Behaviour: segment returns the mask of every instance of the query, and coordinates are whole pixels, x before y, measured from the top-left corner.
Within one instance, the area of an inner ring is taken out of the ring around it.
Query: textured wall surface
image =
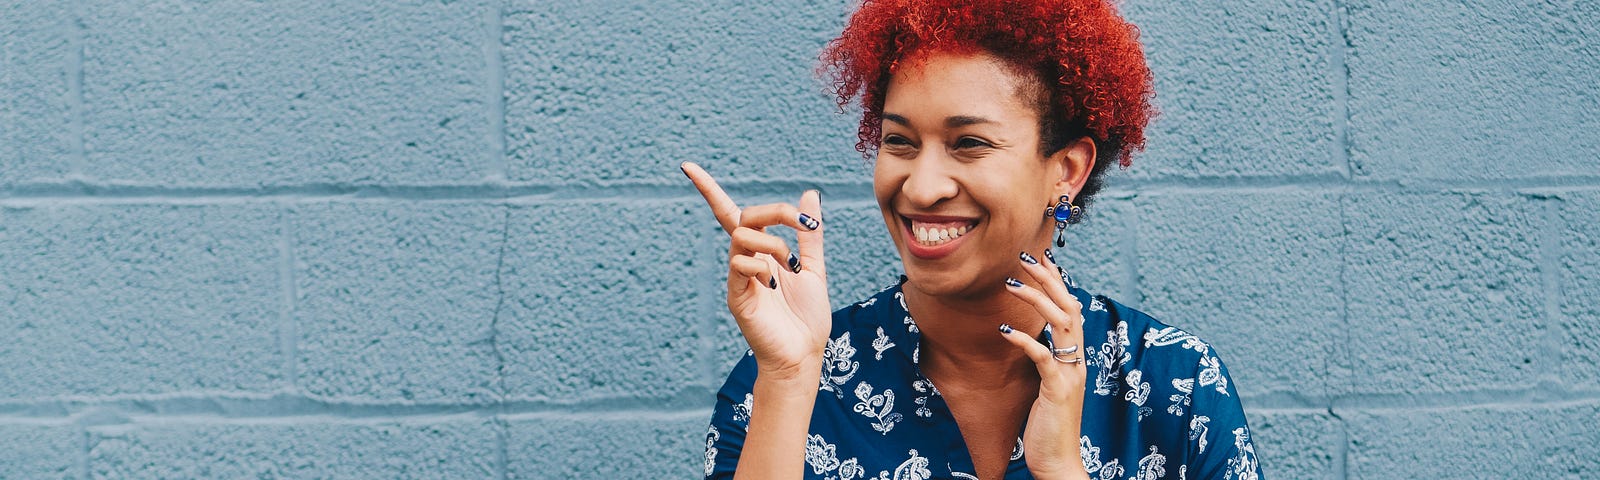
[[[700,161],[742,202],[792,201],[804,187],[824,190],[836,305],[858,299],[895,279],[899,269],[870,194],[870,169],[853,150],[854,118],[839,114],[811,73],[818,48],[843,26],[845,0],[423,1],[66,0],[2,2],[0,18],[0,478],[693,478],[714,391],[744,346],[722,302],[725,239],[675,165]],[[1123,11],[1141,26],[1164,114],[1153,123],[1148,151],[1115,178],[1075,237],[1068,266],[1091,288],[1200,334],[1224,353],[1243,397],[1270,478],[1600,478],[1600,114],[1600,3],[1521,0],[1290,0],[1191,2],[1126,0]]]

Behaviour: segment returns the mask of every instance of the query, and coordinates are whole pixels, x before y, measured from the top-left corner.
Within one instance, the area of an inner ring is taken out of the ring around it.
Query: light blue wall
[[[314,2],[76,0],[3,2],[0,42],[0,478],[147,478],[293,476],[459,478],[694,477],[713,391],[743,347],[721,298],[725,240],[675,165],[698,160],[745,202],[788,200],[813,185],[825,191],[835,304],[857,299],[894,279],[898,269],[870,194],[869,169],[853,150],[854,118],[837,113],[811,73],[816,52],[843,24],[845,1],[774,0]],[[1600,56],[1600,3],[1567,1],[1126,1],[1125,11],[1142,29],[1163,113],[1152,126],[1149,150],[1114,180],[1075,237],[1069,268],[1090,287],[1203,335],[1224,353],[1244,397],[1265,469],[1272,478],[1600,478]]]

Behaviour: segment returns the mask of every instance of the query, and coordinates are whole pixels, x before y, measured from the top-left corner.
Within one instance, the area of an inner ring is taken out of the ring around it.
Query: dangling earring
[[[1056,222],[1056,239],[1055,243],[1058,248],[1065,246],[1064,231],[1066,227],[1069,223],[1077,223],[1081,218],[1082,207],[1072,204],[1070,197],[1066,195],[1061,195],[1056,204],[1047,208],[1045,212],[1046,217],[1052,217]]]

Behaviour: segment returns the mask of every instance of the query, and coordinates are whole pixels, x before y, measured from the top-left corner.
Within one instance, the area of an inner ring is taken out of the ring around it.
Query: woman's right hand
[[[820,194],[814,190],[804,192],[797,207],[786,202],[740,208],[717,184],[707,172],[694,163],[686,162],[680,166],[707,202],[716,219],[730,236],[727,304],[756,358],[758,375],[774,380],[799,379],[803,375],[819,375],[824,350],[831,327],[831,307],[827,292]],[[766,232],[766,228],[779,225],[791,227],[797,231],[798,254],[793,253],[783,239]]]

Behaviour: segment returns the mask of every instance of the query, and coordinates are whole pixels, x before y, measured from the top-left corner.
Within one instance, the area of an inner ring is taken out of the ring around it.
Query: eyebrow
[[[980,124],[997,123],[994,121],[983,117],[960,115],[945,118],[945,126],[952,129],[971,125]],[[910,122],[905,117],[891,113],[883,113],[883,120],[894,122],[904,126],[911,127]]]

